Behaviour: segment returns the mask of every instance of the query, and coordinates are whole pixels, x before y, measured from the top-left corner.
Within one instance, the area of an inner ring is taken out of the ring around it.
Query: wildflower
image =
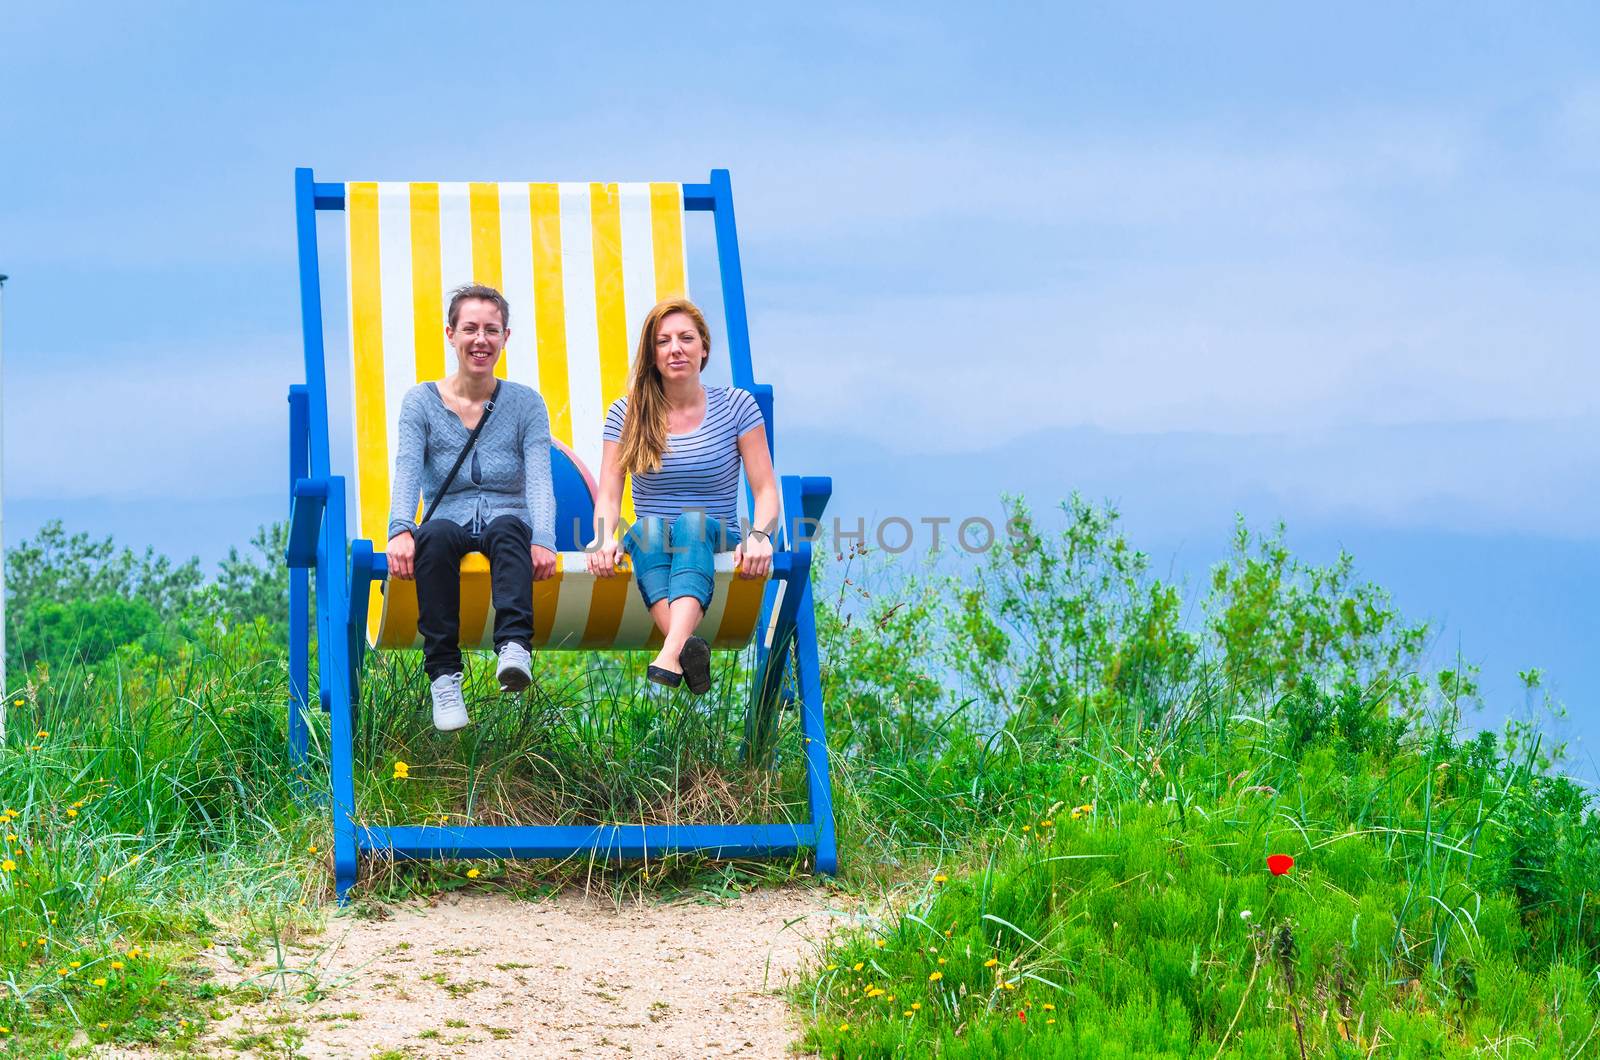
[[[936,970],[930,974],[928,978],[930,982],[937,982],[943,978],[942,972]]]
[[[1024,824],[1021,829],[1023,832],[1027,832],[1031,830],[1031,825]]]
[[[144,952],[141,947],[135,945],[129,949],[128,954],[129,958],[137,958],[143,955]]]
[[[920,1002],[914,1002],[911,1007],[913,1011],[920,1011],[921,1007],[922,1007]]]
[[[1017,989],[1016,983],[1009,981],[1004,981],[1000,984],[1002,989],[1009,990],[1013,990]]]
[[[63,967],[57,969],[57,973],[58,977],[65,977],[69,975],[71,971],[67,968]]]
[[[1249,921],[1253,916],[1253,912],[1248,909],[1240,910],[1239,916],[1242,921]]]
[[[393,764],[393,779],[404,779],[408,777],[409,773],[409,767],[407,763],[401,760],[396,760]]]
[[[76,801],[71,804],[72,808],[80,808],[85,805],[85,801],[79,800],[81,801]]]
[[[104,977],[98,977],[92,980],[92,985],[103,988],[103,987],[107,986],[108,980]]]
[[[6,836],[6,842],[19,842],[17,835],[13,833],[8,833]]]
[[[837,964],[828,964],[825,969],[826,972],[834,972],[837,968]]]
[[[847,1032],[851,1026],[847,1022],[842,1022],[838,1028],[839,1032]]]
[[[1083,815],[1083,811],[1079,808],[1072,808],[1070,815],[1071,819],[1076,820],[1080,819]]]
[[[36,939],[36,943],[41,946],[46,945],[47,941],[44,937],[40,937]]]
[[[1040,822],[1040,828],[1052,828],[1054,823],[1052,819],[1046,819]]]
[[[1053,1003],[1045,1003],[1041,1006],[1044,1011],[1054,1011],[1055,1007]]]
[[[995,958],[989,958],[984,964],[984,968],[992,968],[998,966],[1000,962]]]
[[[72,968],[76,969],[82,966],[82,961],[71,961],[69,963]]]
[[[97,1023],[97,1028],[104,1030],[109,1028],[109,1024],[105,1022],[101,1022]]]
[[[113,970],[121,971],[125,967],[124,962],[115,960],[110,962],[109,967]]]
[[[471,879],[479,878],[480,870],[475,867],[468,870],[466,876]]]
[[[1056,1023],[1056,1019],[1050,1018],[1046,1020],[1046,1025],[1052,1025]]]
[[[933,882],[940,884],[947,882],[947,876],[941,873],[935,875],[933,878]]]
[[[914,1012],[909,1009],[903,1011],[903,1016],[909,1018],[914,1017]]]
[[[309,853],[315,855],[319,849],[317,845],[313,843],[309,845],[308,850]]]
[[[8,1035],[12,1032],[9,1027],[0,1024],[0,1035]]]
[[[852,971],[860,972],[864,966],[864,962],[856,962],[852,967]]]
[[[70,818],[74,818],[78,815],[79,811],[74,808],[70,808],[66,811],[66,815]]]
[[[947,959],[941,956],[937,960],[937,964],[943,965],[947,963]]]
[[[142,855],[135,853],[130,858],[128,863],[130,866],[138,863],[141,859]]]
[[[875,944],[877,948],[884,948],[886,945],[886,941],[880,938],[875,940]]]
[[[1020,1022],[1026,1023],[1026,1015],[1025,1011],[1019,1009],[1017,1012],[1017,1016]]]
[[[41,739],[46,739],[50,737],[50,731],[41,729],[36,733],[36,738]]]
[[[9,872],[15,871],[17,866],[14,860],[7,858],[0,862],[0,871]]]
[[[1274,854],[1267,857],[1267,865],[1273,876],[1280,876],[1289,872],[1293,866],[1295,860],[1288,854]]]

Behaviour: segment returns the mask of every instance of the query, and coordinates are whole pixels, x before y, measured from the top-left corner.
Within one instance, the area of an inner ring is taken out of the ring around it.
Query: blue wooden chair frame
[[[366,643],[368,586],[387,577],[385,558],[366,540],[349,541],[344,477],[332,474],[316,212],[344,210],[345,184],[316,182],[309,167],[295,170],[296,219],[306,383],[289,387],[289,464],[290,530],[285,559],[289,570],[289,752],[297,768],[306,760],[310,692],[308,590],[314,591],[320,703],[331,716],[329,757],[336,893],[343,904],[357,879],[360,853],[371,851],[402,860],[441,858],[565,858],[579,855],[612,861],[693,852],[715,857],[782,857],[812,848],[818,873],[836,874],[837,856],[811,578],[812,540],[832,490],[829,478],[782,476],[781,491],[788,525],[781,528],[757,633],[756,677],[746,740],[752,765],[765,759],[761,733],[771,733],[772,694],[788,694],[799,701],[811,821],[804,823],[724,825],[464,826],[434,825],[371,827],[357,823],[354,788],[354,720]],[[717,169],[706,184],[684,184],[684,209],[713,213],[734,384],[753,393],[766,421],[769,446],[774,444],[772,388],[754,381],[729,171]]]

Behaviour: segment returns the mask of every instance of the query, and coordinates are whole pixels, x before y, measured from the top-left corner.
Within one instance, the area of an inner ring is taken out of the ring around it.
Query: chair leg
[[[838,865],[828,752],[812,592],[808,581],[804,586],[796,617],[795,648],[799,689],[802,705],[802,723],[809,796],[816,837],[816,871],[823,875],[837,875]]]
[[[288,746],[291,764],[297,773],[305,764],[308,740],[309,656],[309,623],[307,594],[308,576],[304,568],[289,568],[289,659]]]
[[[350,684],[348,583],[344,577],[342,539],[335,548],[318,550],[317,585],[319,657],[323,704],[331,715],[329,755],[336,895],[343,905],[358,875],[358,853],[354,820],[355,801],[353,780],[354,716]],[[336,479],[337,488],[330,491],[328,524],[344,526],[344,497],[342,480]],[[335,551],[337,558],[329,559],[327,552]]]

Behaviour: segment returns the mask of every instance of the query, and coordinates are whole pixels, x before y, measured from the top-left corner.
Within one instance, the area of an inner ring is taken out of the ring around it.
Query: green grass
[[[1274,536],[1242,535],[1196,607],[1148,575],[1144,558],[1116,533],[1115,513],[1072,501],[1047,525],[1019,506],[1012,545],[953,575],[904,572],[859,551],[834,557],[818,593],[843,885],[874,901],[874,923],[833,938],[792,996],[810,1046],[829,1056],[1600,1056],[1594,881],[1600,878],[1600,833],[1590,793],[1559,776],[1560,754],[1530,725],[1478,736],[1461,723],[1477,699],[1470,666],[1427,667],[1427,627],[1408,625],[1345,558],[1325,569],[1301,565]],[[0,759],[0,810],[12,809],[0,890],[0,1038],[21,1055],[44,1055],[74,1040],[145,1042],[182,1054],[225,998],[192,958],[213,943],[267,959],[317,927],[332,907],[323,715],[314,716],[312,761],[295,777],[285,752],[285,662],[279,634],[214,602],[93,661],[30,663]],[[797,717],[781,715],[772,771],[740,762],[749,657],[720,657],[717,691],[701,701],[645,683],[643,655],[546,654],[527,696],[502,700],[483,659],[468,668],[474,726],[448,739],[432,732],[418,657],[392,652],[368,660],[356,727],[358,814],[365,823],[548,823],[790,820],[806,815]],[[805,859],[721,864],[687,856],[641,865],[503,862],[366,863],[351,916],[403,896],[482,886],[535,897],[572,883],[618,896],[718,893],[808,876]],[[246,989],[315,996],[320,985],[289,974],[263,976]],[[1274,878],[1264,864],[1269,853],[1293,854],[1294,870]]]

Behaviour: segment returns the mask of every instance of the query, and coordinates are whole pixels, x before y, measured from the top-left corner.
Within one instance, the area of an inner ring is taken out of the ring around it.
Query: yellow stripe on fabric
[[[621,199],[618,184],[592,183],[590,193],[597,328],[599,346],[602,418],[613,401],[626,394],[630,346],[627,324],[623,264],[622,260]],[[624,479],[620,516],[630,524],[635,515],[630,480]]]
[[[353,389],[357,454],[357,497],[361,528],[387,527],[389,463],[385,392],[378,189],[374,182],[349,183],[347,191]],[[375,539],[376,547],[384,542]]]
[[[418,638],[419,612],[415,581],[404,581],[389,579],[384,590],[384,597],[379,606],[379,612],[382,616],[382,628],[371,642],[377,647],[383,648],[404,649],[414,647]]]
[[[544,646],[550,642],[559,601],[561,585],[563,579],[564,557],[558,552],[556,556],[557,563],[556,572],[551,578],[533,583],[533,619],[534,627],[533,646]]]
[[[736,572],[727,588],[727,598],[724,612],[713,643],[720,647],[741,647],[750,639],[750,635],[758,621],[767,579],[742,579]]]
[[[473,281],[503,291],[500,209],[498,187],[495,183],[475,182],[469,184],[469,201],[472,255]],[[506,364],[503,355],[495,364],[495,376],[502,379],[506,378]]]
[[[634,591],[632,578],[618,576],[609,578],[593,578],[588,618],[580,645],[584,648],[608,648],[614,646],[629,591]]]
[[[682,209],[682,186],[674,183],[651,183],[650,188],[652,231],[657,301],[687,296]]]
[[[562,261],[562,248],[558,186],[553,183],[530,184],[530,201],[532,256],[534,269],[536,337],[540,390],[548,409],[553,437],[570,447],[574,443],[570,402]]]
[[[445,322],[442,294],[439,198],[438,183],[411,183],[410,196],[413,329],[417,382],[440,380],[446,375],[445,344],[442,333]]]

